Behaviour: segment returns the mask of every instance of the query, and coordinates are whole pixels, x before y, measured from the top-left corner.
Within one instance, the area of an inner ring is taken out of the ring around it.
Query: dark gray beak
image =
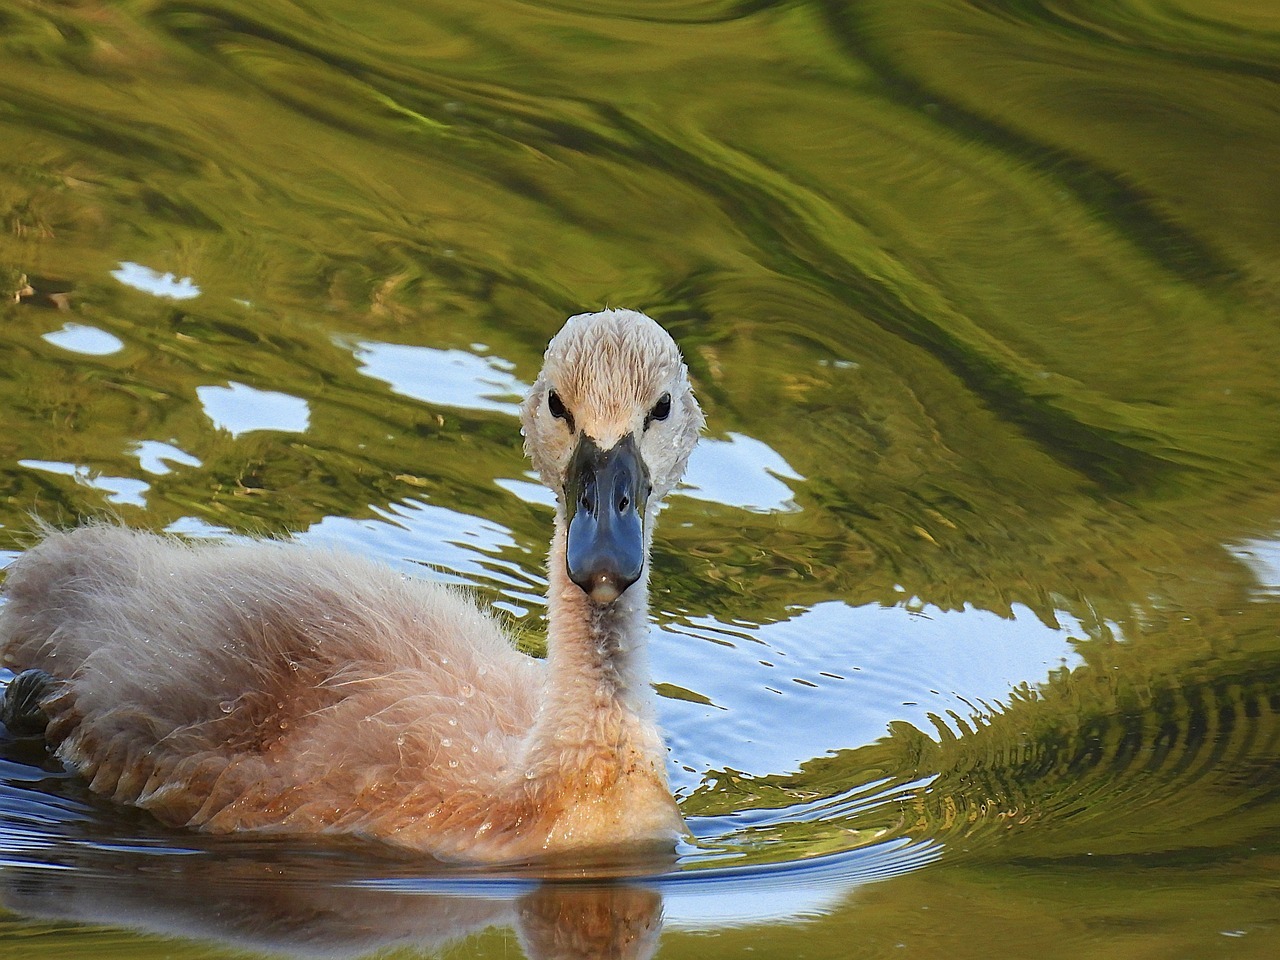
[[[629,434],[608,450],[603,450],[589,437],[583,433],[573,454],[566,481],[565,499],[568,518],[567,565],[570,578],[597,603],[611,603],[641,576],[644,560],[643,518],[650,487],[648,475],[633,435]]]

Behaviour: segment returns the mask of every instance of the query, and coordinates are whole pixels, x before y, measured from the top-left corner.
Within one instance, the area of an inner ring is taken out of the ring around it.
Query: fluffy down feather
[[[268,541],[197,545],[104,523],[47,535],[9,568],[0,615],[0,658],[13,670],[43,669],[55,679],[38,704],[48,719],[45,737],[102,795],[147,809],[168,823],[219,832],[246,831],[369,836],[446,858],[496,860],[632,843],[670,843],[683,827],[667,786],[662,742],[655,725],[645,657],[648,561],[642,577],[611,604],[593,601],[569,579],[565,564],[564,470],[579,434],[607,444],[632,431],[656,486],[643,518],[646,554],[661,495],[678,479],[703,422],[674,343],[651,319],[626,310],[573,317],[548,349],[546,364],[522,410],[527,446],[559,502],[549,562],[547,663],[517,653],[497,623],[460,593],[351,555]],[[559,383],[577,412],[576,428],[547,412],[547,394]],[[650,409],[665,394],[674,415],[651,430]]]

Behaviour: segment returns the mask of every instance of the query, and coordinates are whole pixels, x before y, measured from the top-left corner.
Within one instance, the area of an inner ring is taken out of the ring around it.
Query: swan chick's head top
[[[704,422],[677,345],[663,328],[644,314],[627,309],[572,316],[548,345],[542,370],[521,407],[526,450],[544,483],[553,490],[567,525],[566,561],[570,577],[597,603],[610,603],[641,576],[648,542],[646,532],[659,502],[680,480]]]

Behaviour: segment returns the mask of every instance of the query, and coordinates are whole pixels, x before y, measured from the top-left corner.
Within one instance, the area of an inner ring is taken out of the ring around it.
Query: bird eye
[[[646,420],[646,428],[650,422],[655,420],[660,421],[664,421],[669,417],[671,410],[671,398],[669,393],[664,393],[650,411]]]
[[[572,415],[568,411],[559,395],[554,389],[548,392],[547,403],[549,411],[554,418],[564,420],[572,432],[574,427]]]

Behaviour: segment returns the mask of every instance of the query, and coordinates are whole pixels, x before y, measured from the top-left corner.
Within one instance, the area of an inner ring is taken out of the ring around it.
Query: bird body
[[[101,522],[47,536],[11,565],[0,615],[0,653],[6,666],[50,675],[37,700],[47,742],[102,795],[149,810],[165,822],[221,833],[242,831],[370,837],[446,859],[494,861],[633,844],[671,844],[684,828],[667,783],[663,742],[655,722],[646,659],[648,555],[658,500],[677,481],[702,422],[675,345],[652,320],[628,310],[573,317],[548,349],[547,364],[522,408],[527,449],[558,500],[548,575],[548,656],[545,662],[518,653],[499,624],[464,594],[350,554],[269,541],[199,545]]]

